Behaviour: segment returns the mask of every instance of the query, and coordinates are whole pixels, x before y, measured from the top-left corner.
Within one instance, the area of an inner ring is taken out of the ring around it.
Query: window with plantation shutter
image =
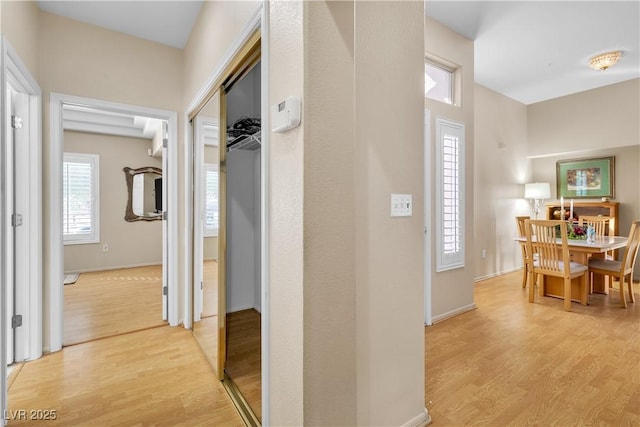
[[[214,164],[205,164],[204,172],[205,174],[204,180],[205,184],[204,187],[205,195],[204,199],[205,203],[205,211],[204,234],[205,237],[218,236],[218,223],[219,225],[218,188],[219,185],[218,180],[219,174],[218,169],[218,165]]]
[[[63,166],[63,235],[65,244],[99,243],[99,156],[92,154],[64,153]]]
[[[436,212],[438,226],[436,235],[437,247],[437,262],[436,271],[442,271],[464,267],[465,260],[464,251],[465,244],[464,225],[464,213],[465,198],[464,183],[465,179],[464,150],[464,124],[444,119],[436,119],[436,140],[437,178],[436,189],[438,202]]]

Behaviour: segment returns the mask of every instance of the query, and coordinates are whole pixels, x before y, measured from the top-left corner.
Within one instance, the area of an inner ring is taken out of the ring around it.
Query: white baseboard
[[[517,266],[513,268],[505,270],[498,272],[492,273],[482,276],[477,277],[473,279],[474,283],[492,278],[500,276],[506,274],[522,270],[523,266],[521,265],[522,266]]]
[[[151,263],[146,263],[129,265],[113,266],[97,268],[76,270],[65,271],[64,274],[86,273],[89,272],[106,271],[133,268],[153,266],[161,265],[163,263],[153,262]]]
[[[425,409],[418,415],[413,418],[407,422],[402,425],[408,427],[421,427],[429,425],[432,421],[427,408],[423,408]]]
[[[432,325],[437,323],[458,315],[475,309],[478,307],[473,302],[472,304],[466,305],[442,314],[437,316],[432,317]]]

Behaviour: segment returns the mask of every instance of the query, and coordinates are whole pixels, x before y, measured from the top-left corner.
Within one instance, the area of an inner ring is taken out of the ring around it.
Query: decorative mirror
[[[146,167],[134,169],[126,167],[123,170],[125,174],[128,192],[128,197],[125,215],[125,220],[130,222],[137,221],[150,221],[162,219],[162,169],[155,167]]]

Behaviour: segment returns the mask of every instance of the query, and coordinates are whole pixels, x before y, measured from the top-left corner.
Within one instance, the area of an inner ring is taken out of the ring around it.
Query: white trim
[[[270,132],[266,124],[270,123],[269,93],[270,71],[270,53],[269,49],[270,37],[270,20],[269,11],[270,5],[269,0],[264,0],[262,9],[261,20],[261,120],[264,130],[261,134],[261,267],[260,275],[261,279],[261,383],[262,414],[261,421],[264,426],[270,425],[270,329],[269,269],[270,255],[269,249],[270,245],[269,238],[270,234],[269,195],[270,183],[269,179],[270,167]]]
[[[433,317],[432,321],[435,326],[435,324],[448,319],[475,309],[477,308],[476,304],[472,303],[447,312]]]
[[[420,427],[425,426],[431,424],[432,421],[427,408],[424,408],[422,412],[407,422],[401,425],[408,427]]]
[[[7,286],[0,286],[0,410],[4,415],[7,409],[7,383],[8,371],[7,367],[8,363],[7,356],[8,349],[7,338]],[[6,243],[8,212],[6,212],[7,207],[6,197],[7,193],[6,188],[7,183],[5,175],[7,167],[6,161],[7,155],[7,148],[5,143],[0,143],[0,271],[3,276],[0,279],[6,284],[4,273],[7,271],[7,265],[6,255],[8,252]],[[4,37],[0,37],[0,111],[4,111],[6,103],[6,70],[5,65],[6,61],[5,54],[6,50]],[[0,119],[0,141],[5,141],[7,125],[6,115],[4,113]],[[3,419],[2,425],[6,425],[7,421]]]
[[[425,109],[424,114],[424,213],[424,295],[424,305],[425,325],[432,325],[432,249],[433,248],[432,241],[433,237],[431,212],[432,202],[432,193],[431,178],[432,174],[431,135],[431,115],[430,110]]]
[[[124,269],[144,267],[155,266],[161,265],[161,262],[151,262],[147,263],[133,264],[126,265],[112,266],[100,268],[96,268],[75,270],[64,271],[64,275],[79,273],[77,274],[92,272],[108,271]]]
[[[24,360],[33,360],[42,356],[42,294],[42,187],[42,103],[40,87],[7,39],[2,37],[2,107],[6,101],[7,84],[11,84],[14,89],[29,96],[28,109],[29,118],[28,123],[29,141],[28,154],[29,176],[27,201],[29,219],[27,225],[29,258],[27,267],[28,273],[27,286],[17,290],[15,298],[18,305],[17,309],[23,314],[23,329],[18,333],[22,334],[20,340],[25,345],[20,352]],[[7,128],[6,115],[2,118],[3,126],[2,141]],[[2,354],[5,359],[6,335],[2,342]],[[4,321],[4,309],[4,305],[1,310]],[[3,359],[3,367],[7,361]]]
[[[46,285],[50,295],[48,320],[50,351],[59,351],[62,347],[63,313],[63,275],[62,212],[62,186],[63,120],[63,104],[71,104],[106,110],[116,113],[133,114],[167,121],[169,129],[167,155],[168,167],[166,184],[168,197],[167,206],[173,207],[168,213],[168,234],[165,238],[167,245],[168,273],[166,279],[168,290],[168,320],[171,327],[179,324],[178,295],[178,252],[178,177],[177,116],[176,112],[56,93],[50,93],[50,220],[49,279]]]
[[[435,144],[436,184],[435,192],[436,198],[436,272],[440,272],[465,267],[465,223],[466,203],[465,180],[466,171],[465,136],[465,128],[464,123],[437,117],[435,123],[436,140]],[[444,253],[444,224],[443,215],[444,199],[443,180],[444,174],[443,147],[445,135],[451,135],[458,138],[458,157],[457,166],[459,214],[458,222],[459,242],[458,252],[448,254]]]
[[[523,269],[523,265],[520,265],[509,269],[477,277],[473,278],[474,283],[500,276],[518,271]]]

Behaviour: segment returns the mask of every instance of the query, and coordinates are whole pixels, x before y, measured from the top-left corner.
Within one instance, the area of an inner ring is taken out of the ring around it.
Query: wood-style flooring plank
[[[64,286],[64,325],[63,342],[65,346],[167,324],[162,319],[162,265],[82,273],[76,283]]]
[[[528,302],[526,289],[521,289],[521,272],[509,274],[475,284],[475,301],[478,309],[425,328],[425,396],[434,427],[449,426],[600,425],[605,426],[640,425],[640,303],[630,304],[626,310],[619,307],[617,289],[608,295],[590,294],[590,306],[572,305],[572,312],[563,311],[561,299],[536,296],[535,304]],[[640,286],[636,283],[634,289],[637,298]]]
[[[243,422],[221,384],[216,378],[189,330],[165,326],[76,345],[24,364],[8,391],[9,414],[16,414],[20,410],[45,409],[56,411],[56,420],[39,422],[44,425],[61,426],[209,426],[217,425],[244,426]],[[33,426],[35,421],[14,419],[8,423],[13,426]]]

